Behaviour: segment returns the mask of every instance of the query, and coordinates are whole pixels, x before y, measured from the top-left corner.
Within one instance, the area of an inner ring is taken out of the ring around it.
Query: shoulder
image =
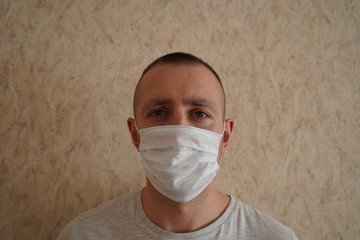
[[[245,204],[238,200],[236,200],[236,206],[233,213],[233,221],[237,222],[236,224],[242,233],[247,233],[248,237],[259,239],[297,239],[297,238],[291,228],[288,227],[268,215]]]
[[[95,236],[103,236],[104,233],[109,234],[115,229],[118,229],[120,225],[132,220],[130,219],[135,217],[135,199],[138,195],[140,191],[135,191],[111,201],[89,210],[79,215],[74,219],[63,229],[58,238],[58,240],[69,239],[76,239],[79,237],[86,237],[86,239],[96,239]]]

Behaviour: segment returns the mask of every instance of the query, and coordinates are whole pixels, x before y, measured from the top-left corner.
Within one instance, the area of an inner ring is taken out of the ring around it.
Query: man
[[[213,180],[219,167],[218,162],[229,143],[234,124],[232,119],[225,119],[225,94],[218,74],[204,61],[192,55],[184,53],[172,53],[161,57],[149,65],[144,71],[135,90],[134,99],[134,118],[129,118],[127,122],[133,144],[140,154],[146,175],[146,185],[143,189],[112,201],[77,217],[63,230],[58,239],[218,239],[297,239],[292,230],[266,215],[217,190],[214,186]]]

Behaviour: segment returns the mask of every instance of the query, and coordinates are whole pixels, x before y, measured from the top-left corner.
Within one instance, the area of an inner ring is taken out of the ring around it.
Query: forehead
[[[150,69],[142,78],[139,83],[135,93],[135,98],[134,100],[135,108],[141,108],[146,102],[156,98],[165,99],[170,99],[174,101],[193,98],[196,99],[200,99],[212,102],[221,107],[223,100],[222,88],[219,82],[212,72],[204,66],[197,64],[159,64]]]

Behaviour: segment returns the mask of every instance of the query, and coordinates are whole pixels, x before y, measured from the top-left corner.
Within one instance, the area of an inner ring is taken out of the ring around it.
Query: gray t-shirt
[[[296,240],[297,238],[292,230],[274,219],[252,208],[232,197],[229,205],[223,214],[214,222],[208,226],[198,231],[187,233],[173,233],[162,229],[153,223],[146,215],[142,207],[140,190],[114,200],[81,214],[65,227],[59,236],[57,240],[78,240],[82,239],[91,240],[96,240],[100,239],[104,240],[133,239],[175,239],[219,239],[223,240],[232,239],[240,239],[245,240],[249,239],[264,240],[287,240],[289,239]]]

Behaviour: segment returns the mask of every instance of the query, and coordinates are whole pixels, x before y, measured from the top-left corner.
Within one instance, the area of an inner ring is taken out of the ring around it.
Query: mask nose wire
[[[226,129],[226,122],[224,119],[223,130],[221,134],[222,135],[224,135],[224,133]],[[135,128],[138,132],[139,134],[140,132],[140,131],[137,126],[136,121],[134,118],[134,124]]]

